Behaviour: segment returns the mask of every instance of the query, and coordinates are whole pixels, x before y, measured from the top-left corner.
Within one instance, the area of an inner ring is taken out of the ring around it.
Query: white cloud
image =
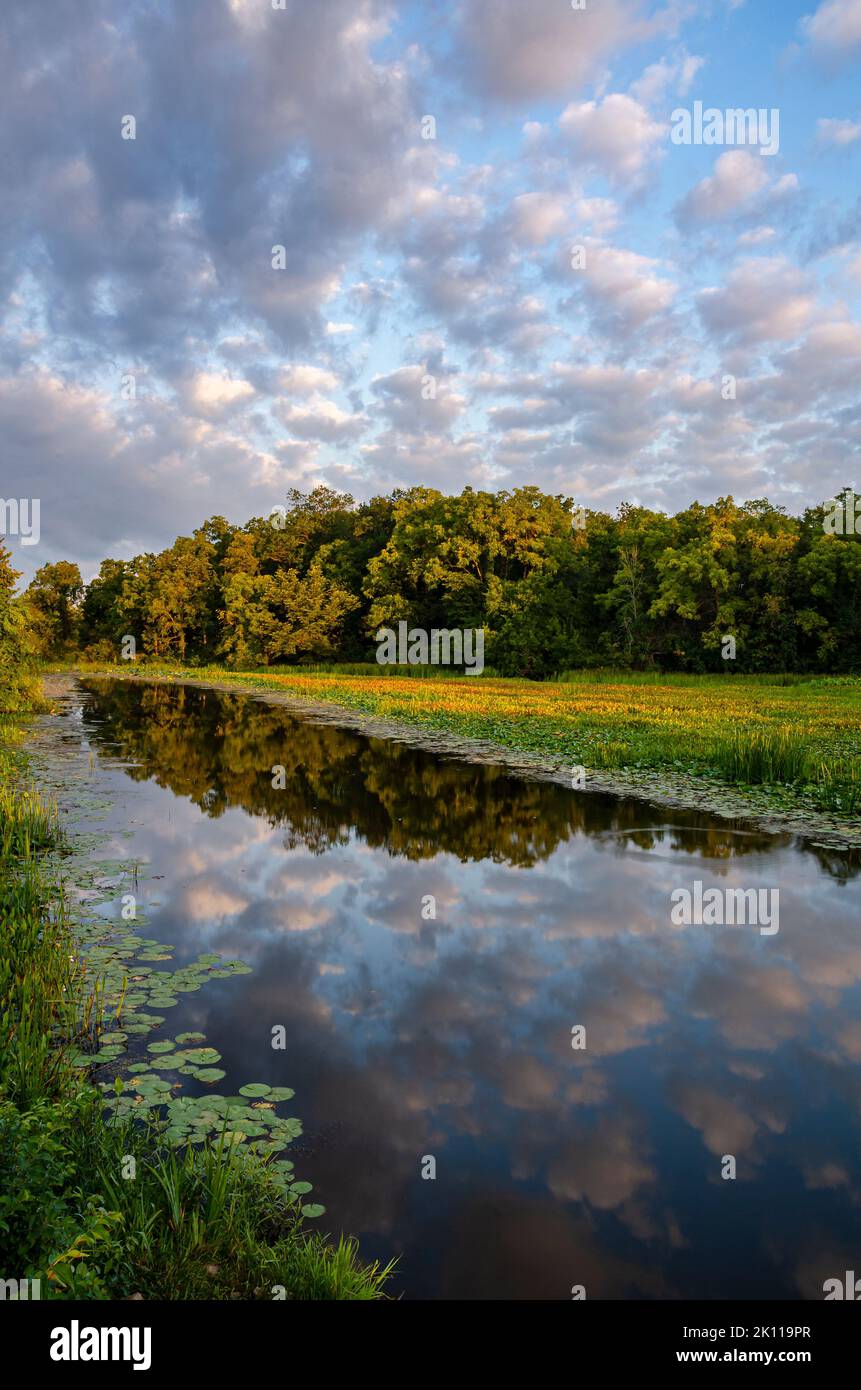
[[[329,370],[309,364],[292,364],[283,368],[279,375],[279,384],[284,391],[294,395],[305,396],[334,390],[338,384],[338,377]]]
[[[605,197],[579,198],[575,204],[575,210],[579,223],[597,235],[607,235],[616,228],[620,216],[618,204],[613,200]]]
[[[253,386],[246,380],[215,372],[199,372],[193,377],[186,395],[187,404],[206,418],[219,418],[229,413],[238,406],[246,404],[255,394]]]
[[[705,58],[689,54],[685,50],[671,58],[664,58],[648,67],[639,79],[632,84],[630,90],[632,96],[638,101],[647,106],[653,106],[664,99],[667,93],[671,91],[679,97],[685,96],[689,91],[698,71],[705,65]]]
[[[450,427],[464,409],[465,399],[455,392],[446,376],[428,371],[426,366],[413,364],[374,378],[370,387],[380,401],[381,408],[391,425],[406,431],[418,433],[424,430],[436,432]]]
[[[366,417],[346,412],[333,401],[322,397],[315,397],[308,405],[302,407],[280,403],[276,408],[277,416],[296,438],[308,440],[318,440],[334,443],[355,439],[363,433],[368,424]]]
[[[511,204],[510,219],[512,234],[518,243],[534,246],[540,245],[563,232],[569,222],[565,200],[557,195],[538,192],[530,192],[515,196]]]
[[[713,174],[694,186],[677,207],[677,217],[680,224],[714,222],[759,211],[794,194],[798,189],[797,175],[772,176],[762,156],[746,150],[730,150],[720,155],[716,161]]]
[[[641,0],[601,0],[601,4],[587,3],[586,9],[576,10],[565,0],[463,0],[456,37],[456,59],[467,83],[477,86],[481,93],[498,101],[515,102],[547,98],[583,89],[609,57],[636,42],[655,36],[669,24],[668,11],[660,11],[654,19],[644,19]]]
[[[817,123],[817,140],[820,145],[830,145],[844,147],[853,143],[861,137],[861,121],[852,121],[848,119],[820,118]]]
[[[717,338],[725,338],[749,345],[769,341],[790,341],[796,338],[809,323],[815,308],[815,299],[802,272],[783,257],[747,259],[732,270],[724,286],[709,288],[698,296],[699,310],[708,328]]]
[[[814,14],[801,20],[801,29],[816,54],[828,58],[851,56],[856,49],[861,49],[861,0],[823,0]]]
[[[641,103],[626,94],[614,93],[601,100],[570,104],[562,113],[559,123],[560,131],[567,142],[573,163],[598,170],[616,184],[630,183],[639,179],[649,162],[654,159],[666,139],[667,125],[655,120]]]
[[[636,252],[587,240],[585,266],[575,274],[583,276],[586,296],[600,319],[606,322],[615,320],[625,329],[639,327],[650,318],[670,307],[677,293],[677,285],[656,273],[661,262]]]

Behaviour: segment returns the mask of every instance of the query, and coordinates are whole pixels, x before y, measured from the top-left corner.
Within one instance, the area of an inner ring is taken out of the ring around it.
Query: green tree
[[[26,592],[26,600],[32,616],[36,648],[40,656],[50,660],[64,658],[76,650],[80,625],[80,609],[84,588],[79,567],[67,560],[40,567]]]
[[[0,541],[0,713],[15,713],[31,707],[38,700],[34,670],[34,648],[30,618],[24,602],[16,596],[16,583],[21,574],[12,568],[10,553]]]
[[[301,658],[321,660],[335,655],[340,628],[346,615],[358,606],[358,600],[326,578],[319,566],[313,565],[303,578],[294,568],[269,575],[233,574],[225,586],[224,624],[227,631],[221,649],[232,665],[261,664],[268,665],[276,661]]]

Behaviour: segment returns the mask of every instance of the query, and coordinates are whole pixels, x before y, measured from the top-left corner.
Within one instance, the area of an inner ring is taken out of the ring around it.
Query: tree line
[[[40,658],[118,661],[130,636],[138,658],[191,665],[221,663],[238,668],[298,663],[375,661],[377,629],[405,621],[418,630],[484,628],[486,661],[498,674],[545,678],[567,669],[603,665],[695,672],[743,671],[854,672],[861,670],[861,544],[851,524],[842,534],[829,525],[827,503],[794,516],[762,499],[738,505],[730,496],[671,515],[627,504],[611,515],[528,486],[494,493],[466,488],[456,497],[420,486],[363,502],[325,487],[288,494],[287,505],[237,527],[218,515],[159,553],[103,561],[97,576],[84,585],[78,566],[67,561],[42,566],[23,595],[15,599],[7,553],[0,548],[0,642],[22,643],[25,616],[29,648]],[[725,660],[726,637],[734,638],[735,660]]]

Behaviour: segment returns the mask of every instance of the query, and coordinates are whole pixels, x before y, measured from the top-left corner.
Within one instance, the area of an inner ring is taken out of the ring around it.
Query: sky
[[[361,500],[402,487],[512,489],[529,484],[611,512],[622,501],[672,511],[730,494],[740,501],[763,496],[797,514],[861,478],[861,0],[581,0],[306,0],[3,0],[0,48],[0,497],[39,501],[38,537],[7,536],[25,583],[40,565],[68,558],[90,579],[102,561],[162,549],[215,514],[239,524],[284,502],[287,490],[326,484]],[[701,109],[761,111],[756,141],[693,143],[678,143],[680,116]]]

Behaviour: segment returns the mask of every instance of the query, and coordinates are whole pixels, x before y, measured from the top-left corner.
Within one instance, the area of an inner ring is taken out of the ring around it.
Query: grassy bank
[[[727,785],[779,790],[783,806],[793,801],[847,819],[861,813],[861,677],[635,675],[610,672],[570,672],[552,684],[500,678],[378,674],[371,668],[357,675],[354,668],[310,671],[299,668],[238,672],[216,667],[186,669],[141,665],[135,673],[214,680],[242,688],[275,690],[311,702],[328,703],[426,730],[445,732],[593,770],[660,771],[720,779]],[[129,675],[129,665],[121,665],[110,669],[119,675]]]
[[[50,858],[61,842],[55,811],[20,784],[20,767],[9,753],[0,750],[0,1059],[0,1280],[40,1279],[41,1298],[248,1299],[379,1299],[389,1271],[362,1265],[354,1242],[341,1240],[337,1247],[303,1225],[299,1198],[286,1188],[275,1162],[232,1142],[225,1117],[220,1134],[197,1143],[169,1137],[159,1112],[142,1107],[144,1121],[121,1109],[124,1085],[118,1076],[114,1084],[118,1105],[109,1117],[104,1095],[80,1068],[80,1053],[97,1047],[106,1024],[103,985],[82,951]]]

